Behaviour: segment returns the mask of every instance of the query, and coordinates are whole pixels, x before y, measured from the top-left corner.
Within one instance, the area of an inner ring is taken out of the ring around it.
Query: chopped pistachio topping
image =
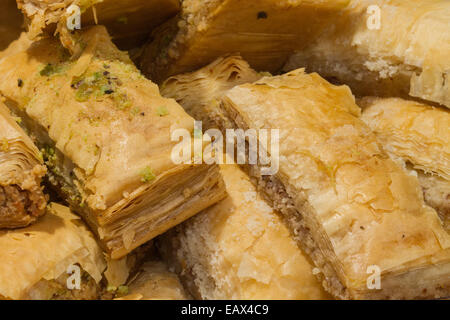
[[[133,116],[135,116],[140,113],[140,109],[139,107],[135,107],[130,110],[132,111],[130,111]]]
[[[41,148],[41,153],[42,153],[45,160],[48,161],[55,160],[56,158],[56,156],[55,149],[49,146],[45,146],[42,150]]]
[[[118,88],[123,84],[117,77],[112,77],[110,71],[102,70],[93,73],[87,77],[85,76],[77,77],[72,80],[71,87],[76,90],[75,97],[77,101],[82,102],[88,101],[92,97],[99,99],[105,96],[109,96],[115,103],[117,108],[123,110],[129,108],[132,104],[125,93],[120,92]],[[106,64],[103,68],[107,69]]]
[[[40,71],[40,75],[49,77],[55,74],[61,73],[63,71],[63,67],[60,65],[51,64],[49,63]]]
[[[163,106],[159,106],[161,107],[158,107],[157,111],[157,115],[161,117],[163,117],[169,115],[169,111],[168,111],[167,107]]]
[[[149,167],[147,167],[143,169],[140,174],[141,176],[141,181],[145,183],[147,183],[155,179],[156,177],[151,168]]]
[[[77,91],[75,95],[75,99],[79,102],[83,102],[88,101],[93,92],[92,88],[88,85],[89,84],[84,83],[79,86]]]
[[[108,291],[106,292],[114,292],[118,289],[117,288],[116,286],[108,285],[106,290]]]
[[[115,101],[116,105],[116,107],[122,110],[129,108],[133,105],[132,104],[128,97],[126,93],[117,93],[113,94],[113,100]]]

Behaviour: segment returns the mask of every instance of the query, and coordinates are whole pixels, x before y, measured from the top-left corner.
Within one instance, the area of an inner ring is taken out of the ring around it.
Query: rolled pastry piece
[[[350,0],[309,0],[305,1],[275,0],[255,0],[251,1],[231,0],[214,0],[210,1],[194,0],[184,0],[182,4],[182,9],[178,16],[160,27],[154,30],[149,44],[144,50],[141,63],[143,72],[154,81],[160,82],[173,75],[193,71],[210,63],[224,54],[233,53],[240,53],[255,69],[273,72],[279,70],[294,51],[302,48],[317,34],[321,31],[338,12],[348,4]]]
[[[103,254],[93,235],[86,227],[81,220],[66,207],[53,203],[48,207],[48,212],[38,223],[26,228],[0,232],[0,293],[0,297],[4,299],[24,299],[41,300],[56,299],[61,300],[72,299],[76,300],[83,299],[87,300],[98,299],[101,291],[99,285],[105,265]]]
[[[116,300],[187,300],[191,298],[186,292],[177,275],[169,270],[167,266],[164,262],[157,260],[152,260],[144,263],[135,277],[128,285],[126,289],[127,294]]]
[[[413,97],[450,107],[450,18],[450,2],[446,0],[428,0],[420,1],[398,0],[352,0],[351,4],[329,24],[328,28],[309,45],[298,52],[290,58],[284,69],[288,71],[301,67],[306,67],[308,72],[317,72],[328,79],[349,85],[354,93],[360,96],[377,96],[388,97],[395,96],[404,98]]]
[[[144,41],[151,30],[176,14],[180,8],[179,0],[66,0],[62,1],[52,0],[17,0],[17,4],[27,18],[29,23],[29,35],[32,39],[44,32],[54,31],[56,27],[59,32],[67,33],[67,24],[74,21],[71,17],[76,13],[71,6],[75,5],[80,8],[81,16],[81,27],[97,24],[105,25],[115,41],[122,46],[129,47],[135,46]]]
[[[229,197],[186,222],[174,231],[169,231],[159,242],[165,257],[180,275],[187,287],[197,299],[324,299],[329,298],[314,275],[315,271],[306,256],[294,241],[278,213],[262,199],[246,174],[235,164],[224,164],[221,168]],[[255,81],[263,77],[249,67],[248,63],[238,56],[228,56],[219,59],[204,68],[192,73],[173,76],[163,84],[161,92],[164,96],[176,99],[194,119],[202,120],[204,129],[213,129],[218,121],[225,121],[224,114],[218,110],[217,105],[224,94],[230,89],[237,85]],[[227,159],[227,163],[231,163],[233,159]]]
[[[338,298],[353,299],[370,299],[381,298],[398,299],[447,297],[450,292],[450,236],[443,228],[435,210],[425,204],[417,178],[393,161],[381,148],[374,133],[359,119],[360,110],[347,86],[333,86],[316,74],[306,74],[303,68],[278,77],[265,77],[256,82],[237,86],[226,92],[220,103],[211,105],[221,109],[222,114],[228,115],[227,123],[233,123],[233,128],[226,128],[219,123],[219,129],[269,129],[279,130],[279,154],[277,158],[276,148],[262,151],[269,154],[280,169],[274,175],[262,175],[264,168],[261,163],[252,164],[248,162],[244,167],[254,179],[267,200],[283,215],[298,243],[310,257],[319,271],[326,289]]]
[[[0,39],[0,50],[4,50],[11,42],[17,39],[22,31],[23,20],[23,16],[18,8],[15,0],[2,0],[0,3],[0,34],[2,35]]]
[[[44,214],[47,203],[46,197],[41,186],[41,180],[46,172],[42,157],[37,148],[26,134],[17,123],[18,119],[14,119],[5,105],[0,101],[0,228],[14,228],[25,227],[35,222]]]
[[[447,230],[450,230],[450,112],[446,109],[442,109],[411,101],[394,98],[381,98],[367,97],[360,100],[359,104],[363,109],[362,120],[375,132],[386,151],[403,162],[409,167],[417,171],[420,183],[424,192],[425,201],[440,213]]]
[[[57,40],[49,38],[33,43],[26,51],[10,55],[0,60],[0,75],[12,81],[3,81],[0,85],[0,92],[7,96],[6,104],[21,116],[25,125],[36,137],[49,170],[49,181],[55,190],[70,204],[72,209],[87,221],[112,259],[120,259],[139,246],[227,196],[218,165],[176,163],[172,156],[172,150],[181,143],[172,141],[171,134],[178,129],[193,137],[194,121],[175,101],[161,97],[157,86],[144,78],[130,61],[127,55],[113,45],[104,27],[97,26],[82,32],[79,36],[82,51],[71,59]],[[22,87],[17,86],[16,79],[24,79]],[[190,149],[189,138],[181,142]]]

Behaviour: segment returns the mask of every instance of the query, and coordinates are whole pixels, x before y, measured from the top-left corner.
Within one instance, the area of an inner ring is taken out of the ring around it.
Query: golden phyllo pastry
[[[291,300],[328,299],[329,295],[325,292],[315,274],[318,270],[313,268],[307,257],[297,245],[278,213],[261,197],[247,175],[236,164],[221,166],[229,197],[164,235],[161,241],[162,250],[164,255],[179,274],[194,298],[206,300],[228,299],[249,300],[260,299]]]
[[[265,77],[255,82],[234,87],[225,94],[220,103],[210,105],[221,109],[221,113],[228,116],[228,120],[218,124],[222,130],[229,129],[223,126],[232,122],[233,128],[248,129],[279,129],[279,156],[272,160],[279,163],[279,170],[273,175],[263,175],[261,164],[248,164],[244,166],[273,205],[283,215],[299,245],[303,247],[319,270],[318,276],[322,277],[325,288],[338,298],[353,299],[386,298],[432,298],[450,296],[450,235],[445,231],[435,210],[425,205],[419,183],[416,177],[389,158],[380,145],[374,133],[359,119],[360,111],[348,87],[333,86],[316,74],[306,74],[302,68],[284,75],[275,77]]]
[[[301,67],[306,67],[309,72],[315,71],[327,78],[349,85],[354,93],[358,95],[416,97],[450,107],[450,18],[450,0],[423,0],[419,1],[401,0],[352,0],[350,5],[332,20],[328,22],[330,26],[311,44],[301,50],[290,59],[285,68],[286,72]]]
[[[21,115],[24,123],[37,138],[49,171],[49,181],[62,197],[69,202],[74,211],[82,215],[98,236],[113,259],[121,258],[137,247],[223,198],[225,193],[218,166],[202,164],[177,164],[172,157],[172,151],[179,141],[172,141],[171,136],[174,130],[181,129],[193,136],[194,120],[173,100],[162,98],[156,85],[145,79],[130,61],[127,55],[113,45],[104,27],[93,27],[77,35],[81,50],[70,57],[56,39],[44,39],[31,45],[28,50],[10,55],[0,60],[0,75],[12,81],[3,81],[0,85],[0,92],[7,96],[7,105]],[[16,79],[24,79],[23,85],[19,87]]]
[[[105,25],[108,29],[115,41],[128,47],[138,44],[145,39],[147,35],[152,29],[177,13],[180,7],[179,0],[68,0],[17,0],[17,4],[29,21],[29,37],[34,38],[44,32],[53,31],[57,28],[58,32],[66,33],[68,22],[73,24],[76,20],[74,19],[76,11],[71,6],[75,5],[80,8],[81,16],[81,27],[97,24]]]
[[[229,197],[165,235],[161,241],[161,246],[165,256],[177,270],[186,285],[195,297],[201,299],[324,299],[329,297],[323,290],[320,283],[313,274],[315,271],[302,251],[291,237],[290,233],[277,212],[262,199],[246,174],[235,164],[224,164],[221,168]],[[248,63],[235,55],[218,60],[197,72],[170,77],[163,85],[162,95],[176,99],[194,118],[202,121],[204,129],[214,129],[216,121],[225,122],[224,115],[217,107],[222,95],[236,85],[255,81],[263,76],[248,67]],[[228,158],[228,163],[233,161]]]
[[[127,287],[127,295],[117,299],[120,300],[186,300],[191,298],[189,296],[185,291],[177,275],[169,270],[165,263],[161,261],[153,260],[145,262],[140,268],[138,272]]]
[[[300,50],[324,28],[340,10],[348,4],[350,0],[308,0],[304,1],[280,0],[254,0],[250,1],[234,0],[183,0],[182,9],[178,17],[170,21],[154,31],[151,42],[146,48],[142,58],[142,64],[143,72],[155,81],[159,82],[172,75],[193,71],[210,63],[220,56],[230,53],[240,53],[255,69],[273,72],[281,68],[289,56],[296,50]]]
[[[31,140],[19,126],[16,121],[20,122],[20,118],[13,118],[8,109],[1,101],[0,104],[0,228],[12,228],[25,227],[36,221],[41,216],[45,213],[47,201],[41,186],[41,178],[46,174],[46,169],[43,165],[42,157],[36,147]]]
[[[442,227],[436,211],[425,205],[417,179],[389,158],[381,149],[374,134],[358,117],[360,112],[348,87],[335,87],[316,74],[305,74],[303,68],[282,76],[264,78],[253,84],[241,85],[230,90],[223,99],[221,106],[235,122],[236,127],[247,129],[271,128],[280,130],[279,172],[272,176],[262,176],[258,166],[251,166],[251,174],[258,179],[261,187],[290,222],[294,233],[310,254],[317,267],[323,272],[326,288],[339,298],[432,298],[449,296],[450,290],[450,237]],[[380,286],[369,282],[373,273],[380,272]]]
[[[393,98],[386,99],[376,98],[363,98],[360,103],[364,110],[362,120],[375,132],[384,148],[388,153],[404,162],[407,166],[416,170],[428,204],[433,207],[441,214],[447,229],[450,231],[450,112],[446,109],[437,108],[412,101]]]
[[[239,56],[233,55],[221,57],[207,66],[192,73],[182,74],[171,77],[161,85],[161,92],[163,96],[175,99],[186,111],[190,115],[197,120],[201,121],[204,129],[216,128],[216,123],[219,122],[227,121],[226,116],[221,109],[217,107],[220,100],[225,93],[232,88],[237,85],[253,82],[261,78],[263,74],[258,73],[249,67],[249,64]]]
[[[80,219],[67,208],[57,204],[51,204],[46,215],[32,226],[22,229],[0,232],[0,296],[4,299],[31,299],[36,300],[59,299],[96,299],[100,297],[100,282],[105,265],[102,252],[91,232],[84,225]]]

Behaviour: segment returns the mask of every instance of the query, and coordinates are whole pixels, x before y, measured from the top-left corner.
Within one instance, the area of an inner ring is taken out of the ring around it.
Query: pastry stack
[[[450,5],[447,0],[297,0],[132,0],[128,1],[38,0],[17,0],[17,8],[8,3],[5,8],[26,21],[20,35],[0,55],[0,178],[0,242],[5,242],[0,252],[0,299],[117,299],[121,300],[198,299],[203,300],[446,299],[450,294]]]

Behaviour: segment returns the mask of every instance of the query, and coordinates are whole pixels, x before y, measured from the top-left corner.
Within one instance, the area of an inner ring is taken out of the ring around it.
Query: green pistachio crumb
[[[118,108],[121,110],[127,109],[127,108],[131,107],[132,104],[125,93],[118,93],[113,95],[113,98],[116,104],[117,108]]]
[[[140,109],[139,107],[135,107],[130,110],[132,111],[130,111],[133,116],[135,116],[140,113]]]
[[[52,75],[62,72],[62,67],[57,65],[54,65],[49,63],[40,71],[40,75],[49,77]]]
[[[157,112],[156,112],[158,116],[163,117],[169,115],[169,111],[168,111],[167,107],[163,106],[159,106],[161,107],[158,107]]]
[[[116,286],[108,285],[106,290],[108,291],[106,292],[114,292],[118,289],[117,288]]]
[[[141,176],[141,181],[145,183],[147,183],[155,179],[156,177],[151,168],[149,167],[147,167],[143,169],[140,174]]]

